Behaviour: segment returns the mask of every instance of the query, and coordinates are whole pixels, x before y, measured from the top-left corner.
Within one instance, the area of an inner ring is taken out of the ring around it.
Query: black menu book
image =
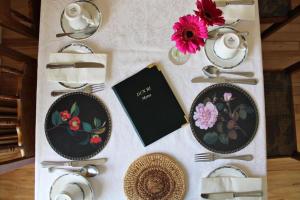
[[[152,65],[146,68],[145,68],[132,76],[113,86],[114,91],[124,108],[144,145],[146,146],[154,142],[172,132],[180,128],[183,124],[187,123],[184,112],[183,111],[175,97],[171,89],[162,73],[156,65]]]

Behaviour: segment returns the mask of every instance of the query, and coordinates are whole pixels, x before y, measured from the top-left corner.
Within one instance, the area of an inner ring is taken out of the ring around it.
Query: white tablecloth
[[[232,164],[240,167],[248,172],[249,176],[260,177],[266,176],[265,114],[261,46],[259,21],[257,16],[255,21],[245,21],[238,25],[238,30],[250,32],[249,41],[250,50],[247,60],[234,70],[245,70],[254,71],[259,81],[257,86],[238,85],[251,94],[258,106],[260,121],[257,133],[253,141],[246,148],[235,154],[244,154],[249,153],[254,155],[254,160],[250,162],[236,161],[217,161],[209,163],[194,163],[194,153],[207,152],[195,139],[188,125],[172,133],[147,147],[143,146],[123,109],[111,88],[114,84],[140,70],[149,64],[155,62],[160,64],[167,79],[184,110],[188,115],[191,104],[199,92],[210,84],[193,84],[189,81],[195,76],[201,75],[202,66],[209,64],[203,51],[191,56],[189,62],[182,66],[175,66],[168,60],[168,51],[175,44],[170,41],[170,37],[173,32],[172,25],[180,16],[191,13],[195,7],[194,0],[97,0],[93,2],[102,10],[104,18],[103,24],[99,31],[89,39],[81,41],[91,47],[96,53],[108,53],[107,90],[95,94],[102,99],[109,109],[112,119],[112,132],[110,140],[107,145],[95,158],[108,157],[105,173],[95,178],[90,179],[95,190],[96,199],[113,200],[126,199],[123,189],[123,179],[128,166],[141,155],[153,152],[163,152],[172,156],[181,163],[186,172],[188,182],[185,199],[190,200],[199,199],[201,184],[200,179],[216,168],[225,164]],[[50,91],[54,89],[63,89],[59,84],[46,81],[46,66],[50,53],[56,52],[64,46],[75,41],[69,38],[56,38],[55,34],[61,31],[59,21],[61,13],[70,0],[42,0],[39,49],[38,70],[37,104],[36,129],[36,152],[35,199],[40,200],[49,199],[49,192],[51,184],[62,173],[58,172],[51,174],[45,169],[41,168],[40,162],[44,160],[66,160],[52,150],[46,139],[44,129],[44,122],[47,111],[53,102],[57,99],[50,96]]]

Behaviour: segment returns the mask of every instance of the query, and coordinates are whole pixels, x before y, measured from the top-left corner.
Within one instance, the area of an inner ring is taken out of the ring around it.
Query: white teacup
[[[84,196],[83,192],[81,188],[78,184],[74,183],[69,183],[71,184],[67,184],[65,188],[64,188],[60,194],[56,195],[55,200],[84,200]]]
[[[225,33],[223,36],[217,39],[214,46],[214,50],[217,56],[218,56],[223,59],[228,59],[232,58],[237,54],[239,50],[244,50],[246,49],[246,45],[244,41],[235,33]]]
[[[90,15],[87,10],[82,7],[77,3],[71,3],[65,8],[64,15],[67,20],[68,20],[70,27],[71,27],[75,30],[81,30],[85,29],[88,25],[93,25],[93,21],[90,17]]]

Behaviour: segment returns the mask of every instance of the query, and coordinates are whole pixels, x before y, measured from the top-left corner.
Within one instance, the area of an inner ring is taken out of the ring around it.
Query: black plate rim
[[[220,84],[215,84],[207,87],[198,94],[194,100],[191,106],[189,115],[189,119],[190,125],[193,135],[200,144],[204,147],[210,151],[217,153],[224,154],[229,154],[237,152],[243,149],[249,145],[253,140],[257,133],[258,128],[260,119],[259,118],[259,114],[256,102],[255,101],[250,94],[240,87],[237,86],[232,84],[226,83],[218,83]],[[195,130],[191,123],[194,121],[192,115],[193,117],[193,108],[194,108],[198,98],[209,90],[219,87],[224,87],[222,86],[234,88],[235,89],[247,96],[250,101],[254,106],[255,112],[257,118],[256,125],[254,133],[250,139],[249,138],[248,142],[241,146],[241,147],[234,150],[226,151],[222,151],[216,150],[210,147],[198,138]]]
[[[55,152],[61,156],[70,160],[86,160],[91,158],[95,156],[103,150],[106,146],[109,140],[110,140],[112,128],[112,123],[110,115],[106,106],[100,98],[94,95],[82,92],[74,92],[70,93],[63,95],[54,101],[48,110],[45,118],[44,125],[44,130],[48,143]],[[87,96],[87,97],[95,99],[104,109],[107,115],[108,120],[108,124],[109,124],[107,128],[108,128],[107,133],[108,134],[107,139],[101,147],[97,149],[94,153],[88,156],[78,157],[74,157],[66,155],[57,150],[51,143],[46,130],[47,130],[46,125],[46,121],[48,118],[50,114],[50,111],[53,107],[55,105],[62,99],[68,96],[75,95],[79,95],[77,94]]]

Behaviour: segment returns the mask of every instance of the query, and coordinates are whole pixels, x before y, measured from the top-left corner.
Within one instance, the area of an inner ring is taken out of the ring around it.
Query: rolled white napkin
[[[47,80],[50,81],[69,83],[94,83],[92,84],[100,83],[104,83],[106,75],[107,55],[105,54],[82,54],[62,53],[51,53],[49,57],[49,63],[68,64],[79,62],[92,62],[104,64],[104,68],[72,68],[50,69],[46,69]]]
[[[261,191],[263,190],[262,179],[260,178],[243,178],[223,177],[217,177],[215,178],[203,178],[202,180],[202,184],[201,193],[211,193],[232,192],[244,192],[257,191]],[[238,198],[235,198],[235,200],[259,200],[264,199],[261,197],[242,197]]]
[[[246,20],[255,20],[255,8],[256,8],[255,4],[251,5],[228,5],[224,7],[218,7],[223,11],[223,15],[226,21],[226,23],[230,23],[237,20],[237,19]],[[225,1],[223,0],[215,0],[215,2],[220,1]],[[254,2],[257,3],[257,1]],[[227,0],[229,1],[231,0]]]

